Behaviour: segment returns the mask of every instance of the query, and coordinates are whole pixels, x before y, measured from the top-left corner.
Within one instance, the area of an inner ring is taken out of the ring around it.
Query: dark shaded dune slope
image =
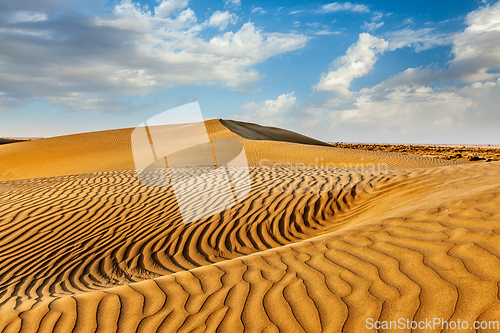
[[[246,139],[253,140],[262,140],[277,141],[295,143],[310,145],[326,146],[330,147],[331,145],[322,141],[311,138],[294,132],[279,128],[267,126],[263,126],[256,124],[238,121],[220,119],[220,123],[234,133]]]

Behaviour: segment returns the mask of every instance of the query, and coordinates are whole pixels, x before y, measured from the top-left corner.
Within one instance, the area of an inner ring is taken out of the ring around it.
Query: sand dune
[[[37,178],[92,173],[131,170],[135,169],[131,146],[131,135],[133,128],[125,129],[78,134],[4,145],[0,145],[0,159],[3,163],[0,167],[0,181],[19,179]],[[221,124],[219,120],[206,121],[206,125],[210,139],[231,139],[243,142],[249,163],[255,166],[261,164],[272,165],[276,163],[306,164],[344,166],[366,165],[370,163],[399,167],[429,167],[455,164],[458,162],[421,157],[380,152],[370,152],[351,149],[343,149],[324,146],[311,146],[313,139],[306,144],[275,141],[276,140],[259,140],[260,136],[255,133],[253,139],[246,139],[237,135]],[[282,133],[268,128],[268,137],[276,137]],[[301,136],[296,134],[295,138],[297,142]],[[287,134],[287,138],[294,135]]]
[[[214,120],[206,124],[211,139],[234,139],[243,143],[250,166],[251,191],[245,199],[221,212],[192,223],[184,224],[172,186],[148,186],[138,182],[130,151],[130,129],[91,133],[0,146],[0,331],[5,332],[193,332],[368,332],[366,320],[431,319],[500,321],[500,242],[498,225],[500,221],[500,162],[469,164],[387,153],[362,151],[314,145],[240,137]],[[233,196],[208,172],[202,172],[195,179],[207,188],[221,190],[205,205],[195,205],[196,198],[204,194],[193,181],[192,210],[202,210]],[[301,164],[315,163],[317,158],[333,165],[326,168],[319,163],[305,167]],[[163,177],[162,172],[153,170],[149,177]]]
[[[274,127],[263,126],[250,123],[231,120],[225,120],[221,119],[220,123],[234,133],[245,139],[254,140],[276,141],[312,145],[326,146],[329,147],[329,144],[303,135],[290,131]]]

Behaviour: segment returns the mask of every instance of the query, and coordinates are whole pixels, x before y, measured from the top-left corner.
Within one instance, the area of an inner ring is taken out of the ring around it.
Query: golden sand
[[[438,158],[443,159],[467,162],[474,161],[481,161],[488,162],[500,160],[500,146],[494,145],[427,145],[405,144],[374,144],[352,143],[333,143],[330,145],[341,148],[360,149],[366,150],[392,152],[396,153]]]
[[[206,122],[210,139],[234,139],[243,143],[250,166],[251,190],[246,199],[222,212],[190,224],[183,223],[172,188],[142,185],[137,179],[130,144],[131,129],[89,133],[4,145],[0,149],[0,332],[331,332],[376,332],[366,328],[366,319],[388,321],[400,319],[421,320],[436,318],[466,321],[500,321],[500,162],[472,164],[397,154],[328,147],[288,133],[283,141],[275,141],[282,132],[243,124],[245,139],[221,124],[220,119]],[[208,187],[217,188],[218,183],[207,178]],[[440,332],[438,328],[421,332]]]

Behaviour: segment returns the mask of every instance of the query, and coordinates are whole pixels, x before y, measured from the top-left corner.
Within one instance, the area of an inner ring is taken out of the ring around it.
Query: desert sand
[[[375,332],[365,326],[368,318],[381,321],[440,319],[451,321],[500,321],[500,162],[470,163],[383,152],[340,148],[284,130],[218,119],[205,122],[211,140],[230,139],[242,142],[247,157],[251,183],[247,197],[226,210],[191,223],[184,223],[171,186],[147,186],[138,181],[131,149],[131,129],[88,133],[0,145],[0,332]],[[204,187],[217,189],[221,184],[207,176]],[[194,181],[191,201],[204,194]],[[404,329],[397,332],[441,332],[437,329]],[[222,192],[209,203],[232,198],[230,193]],[[476,331],[495,332],[492,328]]]
[[[351,143],[340,143],[331,143],[332,146],[343,148],[390,152],[420,156],[468,162],[473,161],[483,161],[488,162],[500,160],[500,146],[496,145],[454,145],[450,144],[444,145],[435,145],[397,144],[373,144]]]

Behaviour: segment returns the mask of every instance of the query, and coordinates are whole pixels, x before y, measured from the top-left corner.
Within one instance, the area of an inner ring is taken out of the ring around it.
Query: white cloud
[[[480,80],[488,80],[499,76],[496,74],[488,73],[488,70],[500,69],[500,1],[495,4],[486,6],[479,9],[468,14],[466,19],[467,27],[463,32],[456,35],[453,41],[453,47],[452,51],[454,58],[450,66],[449,74],[452,78],[456,78],[466,82],[472,82]]]
[[[83,16],[67,22],[66,29],[60,29],[62,23],[47,21],[43,26],[49,31],[54,31],[54,36],[33,35],[33,30],[25,27],[16,27],[19,33],[0,26],[0,45],[12,51],[8,54],[0,50],[0,88],[5,94],[0,103],[12,105],[14,100],[23,101],[36,97],[49,101],[54,104],[78,108],[80,106],[88,108],[107,104],[96,99],[95,95],[108,101],[113,101],[122,96],[135,96],[174,86],[185,85],[218,84],[239,91],[248,91],[247,84],[259,80],[261,76],[253,66],[277,55],[303,48],[309,37],[294,33],[266,33],[248,21],[239,30],[216,35],[208,39],[201,34],[211,21],[199,23],[193,10],[186,7],[187,2],[174,0],[163,1],[152,11],[128,0],[123,0],[111,14],[101,17]],[[233,22],[236,18],[230,14],[221,13],[212,17],[211,23],[222,28],[225,24]],[[26,62],[26,52],[37,54]],[[59,42],[50,44],[45,42],[49,37]],[[16,33],[16,38],[4,38],[8,34]]]
[[[238,17],[234,13],[230,13],[227,11],[223,12],[219,11],[217,11],[213,13],[208,22],[208,25],[212,27],[216,27],[220,29],[220,30],[224,30],[227,26],[229,24],[235,24],[237,21]]]
[[[465,95],[479,97],[485,97],[485,95],[491,93],[493,87],[500,86],[500,78],[495,81],[479,82],[475,82],[467,86],[460,89],[460,92]]]
[[[371,19],[371,22],[364,22],[364,23],[361,27],[361,29],[370,31],[371,32],[372,32],[384,25],[384,22],[379,22],[381,19],[383,15],[383,14],[379,12],[375,12]]]
[[[53,31],[45,30],[40,30],[38,29],[34,30],[10,28],[1,28],[0,26],[0,33],[7,34],[21,35],[37,37],[43,39],[53,39],[53,35],[54,35]]]
[[[241,108],[244,114],[245,115],[238,117],[242,120],[257,122],[267,125],[275,126],[282,125],[288,112],[296,102],[296,98],[293,92],[289,94],[282,94],[275,100],[267,100],[263,103],[258,104],[254,102],[245,104]]]
[[[371,32],[372,32],[384,25],[384,22],[378,22],[380,23],[373,22],[367,23],[369,22],[365,22],[361,27],[361,29],[370,31]]]
[[[254,7],[256,8],[253,8],[251,12],[252,14],[256,13],[261,14],[265,14],[266,12],[263,8],[259,7]]]
[[[343,57],[338,58],[333,64],[334,70],[323,76],[317,86],[318,90],[326,90],[333,93],[325,100],[314,105],[305,105],[296,109],[294,117],[303,131],[308,134],[321,133],[335,133],[339,140],[357,142],[363,141],[382,142],[414,142],[427,143],[431,142],[454,143],[495,143],[500,139],[500,135],[497,130],[500,125],[500,114],[497,109],[500,102],[500,80],[475,82],[458,90],[452,85],[433,87],[436,81],[447,75],[445,70],[432,72],[431,68],[410,68],[370,88],[365,88],[353,93],[348,88],[352,79],[367,74],[377,59],[376,55],[386,50],[391,50],[394,45],[389,45],[381,39],[365,34],[364,38],[359,38],[358,42],[352,45]],[[310,122],[311,115],[315,115],[316,121]]]
[[[314,33],[316,35],[333,35],[340,34],[340,32],[338,31],[330,31],[326,29],[325,30],[321,30]]]
[[[226,7],[227,6],[232,6],[237,7],[241,6],[241,0],[225,0]]]
[[[458,91],[461,95],[466,96],[474,103],[474,108],[470,109],[467,115],[467,123],[472,127],[480,129],[480,135],[484,136],[483,142],[489,142],[484,139],[490,138],[490,141],[500,141],[500,134],[498,130],[500,127],[500,112],[498,112],[498,105],[500,105],[500,78],[494,81],[484,82],[476,82],[468,86],[463,88]]]
[[[500,125],[500,115],[493,116],[495,101],[484,102],[485,91],[493,89],[500,91],[500,82],[477,83],[459,91],[452,86],[446,86],[438,88],[430,86],[443,76],[443,71],[432,72],[430,68],[410,68],[370,88],[366,88],[356,92],[350,92],[349,87],[353,79],[368,74],[377,60],[377,56],[388,50],[414,45],[416,39],[408,39],[404,42],[387,41],[365,33],[360,35],[358,41],[349,47],[345,55],[336,59],[331,65],[332,69],[321,77],[316,89],[331,92],[327,99],[313,105],[306,104],[296,109],[294,117],[299,120],[299,124],[306,133],[323,132],[340,134],[343,141],[384,141],[380,138],[397,138],[401,141],[422,141],[422,137],[429,138],[429,142],[453,137],[453,133],[458,129],[472,137],[471,132],[464,124],[469,123],[473,120],[479,124],[487,119],[497,119],[496,123]],[[307,121],[311,114],[316,116],[317,121]],[[422,33],[417,35],[424,36],[429,34]],[[306,125],[312,127],[307,130]],[[458,141],[456,135],[453,140]],[[496,103],[500,102],[496,97]]]
[[[317,29],[321,27],[323,29],[312,32],[317,35],[332,35],[341,33],[338,31],[331,31],[327,28],[330,28],[326,25],[322,25],[318,22],[314,22],[310,23],[306,23],[307,26],[314,29]]]
[[[47,20],[47,16],[46,14],[41,12],[27,11],[19,11],[15,13],[8,20],[9,23],[33,22],[45,21]]]
[[[228,32],[220,36],[215,36],[207,42],[198,37],[198,32],[203,29],[203,25],[196,24],[196,17],[193,11],[189,8],[183,11],[175,18],[160,19],[148,13],[142,12],[135,6],[135,12],[124,19],[120,17],[108,21],[98,20],[98,24],[118,27],[122,29],[130,29],[135,26],[138,31],[143,33],[142,37],[137,42],[137,51],[140,58],[153,60],[160,68],[154,70],[149,68],[139,68],[139,72],[154,78],[153,82],[160,84],[199,84],[205,82],[221,82],[223,86],[237,87],[256,80],[260,77],[257,72],[248,68],[275,55],[295,50],[304,46],[308,38],[300,34],[263,33],[250,22],[246,23],[236,33]],[[227,12],[215,12],[208,22],[209,25],[223,27],[227,24],[235,21],[237,17]]]
[[[323,5],[317,12],[319,13],[323,13],[323,14],[341,11],[348,11],[366,13],[370,11],[368,7],[364,5],[354,4],[347,2],[342,3],[338,2],[333,2],[335,3],[331,3]]]
[[[222,56],[233,57],[232,62],[241,61],[245,63],[253,64],[264,60],[274,55],[283,53],[295,50],[304,46],[307,40],[306,36],[294,34],[270,33],[264,34],[251,23],[247,21],[237,33],[228,32],[221,36],[212,38],[210,42],[202,45],[211,53]]]
[[[420,52],[431,48],[435,46],[452,44],[454,35],[437,33],[434,28],[424,28],[415,30],[408,28],[387,33],[383,36],[391,43],[391,49],[394,50],[399,48],[411,46],[414,47],[416,52]]]
[[[436,77],[441,74],[438,72],[432,72],[431,67],[409,68],[402,72],[389,78],[383,82],[383,85],[378,85],[374,87],[382,87],[385,89],[393,89],[399,86],[424,86],[432,84],[436,82]]]
[[[406,20],[405,18],[404,25],[413,25],[415,24],[413,20],[413,18],[407,18]]]
[[[446,80],[459,80],[469,83],[494,79],[500,76],[496,72],[500,67],[500,1],[492,5],[487,5],[468,14],[466,20],[467,26],[463,32],[452,34],[437,33],[434,28],[425,28],[414,30],[408,28],[383,35],[389,41],[391,50],[408,46],[415,47],[415,51],[419,52],[440,45],[453,45],[452,50],[453,59],[450,64],[448,70],[442,72],[439,78]]]
[[[320,23],[318,22],[314,22],[310,23],[306,23],[307,26],[314,28],[318,28],[320,25]]]
[[[466,109],[474,104],[472,102],[453,91],[444,91],[436,90],[430,87],[416,84],[406,84],[394,86],[390,80],[370,88],[362,89],[353,101],[350,109],[336,112],[331,116],[344,123],[354,123],[387,128],[393,126],[400,131],[410,132],[424,126],[444,127],[458,123],[464,119]]]
[[[327,99],[312,99],[293,110],[298,127],[308,134],[327,133],[322,139],[332,140],[332,132],[339,140],[357,142],[369,141],[376,142],[498,143],[500,139],[500,113],[497,108],[500,103],[500,81],[498,71],[500,67],[500,1],[494,5],[483,7],[467,15],[467,28],[459,34],[442,34],[431,28],[414,30],[409,28],[385,34],[383,39],[366,34],[361,34],[357,43],[351,45],[344,56],[338,58],[332,63],[330,71],[322,76],[315,89],[331,92]],[[368,74],[373,67],[379,54],[405,47],[414,47],[417,52],[437,46],[453,44],[452,55],[455,56],[448,69],[437,69],[430,67],[410,68],[370,88],[365,88],[358,91],[350,91],[349,86],[353,79]],[[456,88],[456,79],[471,83],[461,89]],[[379,17],[373,17],[372,23],[378,24]]]
[[[375,12],[373,16],[372,17],[372,21],[378,21],[382,18],[383,14],[380,12]]]
[[[471,118],[477,118],[477,111],[485,109],[485,104],[480,97],[470,98],[460,91],[449,89],[449,87],[437,88],[426,86],[428,76],[427,69],[410,69],[389,79],[373,87],[363,89],[345,98],[332,96],[322,102],[311,105],[305,105],[295,110],[298,128],[305,133],[325,140],[351,142],[412,142],[429,143],[433,142],[450,143],[461,143],[474,142],[473,131],[468,125]],[[488,119],[492,121],[491,117],[483,115],[482,122]],[[500,125],[500,118],[495,122]]]
[[[497,109],[500,102],[500,80],[484,82],[476,82],[458,90],[450,86],[434,88],[417,83],[402,83],[409,78],[401,79],[398,75],[371,88],[366,88],[355,94],[354,98],[348,102],[331,99],[315,111],[321,113],[322,122],[330,125],[327,129],[331,133],[336,133],[338,138],[344,141],[412,142],[429,143],[435,142],[446,143],[498,143],[500,139],[498,129],[500,125],[500,114]],[[421,73],[414,69],[413,77],[418,77]]]
[[[155,7],[155,15],[162,18],[167,17],[179,10],[186,8],[188,4],[188,0],[163,0],[159,5]]]
[[[336,59],[332,64],[333,68],[329,73],[323,74],[318,84],[315,88],[320,91],[328,91],[335,95],[343,97],[348,97],[352,95],[348,88],[354,78],[360,77],[370,72],[377,59],[377,55],[384,52],[389,46],[389,43],[383,39],[378,38],[366,33],[361,33],[357,42],[349,47],[345,55]]]

